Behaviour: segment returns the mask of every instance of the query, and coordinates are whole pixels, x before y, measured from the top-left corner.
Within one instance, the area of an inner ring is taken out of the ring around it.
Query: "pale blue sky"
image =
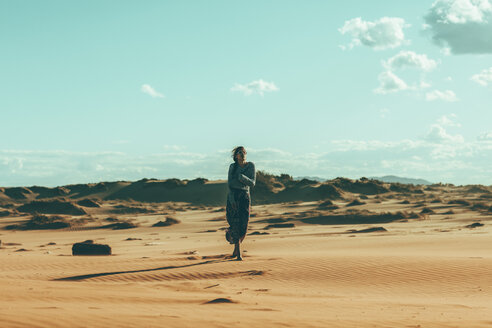
[[[0,186],[43,184],[50,186],[122,179],[159,178],[225,178],[231,148],[240,144],[249,150],[249,159],[268,172],[329,178],[344,176],[352,178],[390,174],[459,184],[470,183],[492,184],[492,36],[492,4],[476,0],[394,1],[263,1],[0,1],[0,112],[3,124],[0,134]],[[394,87],[393,80],[380,86],[380,74],[388,71],[405,84]],[[399,54],[400,62],[390,67],[383,64]],[[445,12],[438,20],[429,14]],[[261,80],[266,89],[253,88]],[[367,38],[380,36],[384,35],[371,44]],[[456,36],[446,33],[448,26]]]

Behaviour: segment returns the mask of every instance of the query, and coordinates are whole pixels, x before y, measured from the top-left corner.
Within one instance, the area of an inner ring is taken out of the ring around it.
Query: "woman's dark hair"
[[[232,173],[234,175],[237,169],[238,165],[237,155],[240,153],[244,154],[245,155],[247,153],[244,147],[242,146],[237,146],[239,147],[235,147],[232,151],[232,157],[234,161],[234,165]]]

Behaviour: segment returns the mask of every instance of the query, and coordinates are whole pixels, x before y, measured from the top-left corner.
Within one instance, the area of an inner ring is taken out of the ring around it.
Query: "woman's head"
[[[244,147],[242,146],[237,146],[239,147],[235,147],[232,152],[232,157],[234,161],[235,162],[237,163],[242,162],[246,160],[246,155],[247,153]]]

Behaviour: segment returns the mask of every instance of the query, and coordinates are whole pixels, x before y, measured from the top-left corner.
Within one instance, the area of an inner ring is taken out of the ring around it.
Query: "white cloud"
[[[492,11],[492,6],[488,0],[439,0],[434,3],[433,7],[441,16],[442,22],[446,23],[463,24],[470,22],[480,23],[484,22],[485,17],[488,12]]]
[[[129,140],[119,139],[121,140],[116,140],[112,141],[113,144],[122,145],[129,144],[130,142]]]
[[[401,150],[406,150],[414,148],[418,146],[420,142],[415,142],[411,140],[391,141],[368,140],[366,141],[340,139],[342,140],[332,140],[331,145],[333,146],[333,150],[341,152],[354,151],[367,151],[380,150],[385,149],[385,150],[397,148]]]
[[[257,169],[275,174],[286,173],[296,176],[316,176],[330,178],[341,176],[356,178],[363,176],[379,176],[389,174],[426,179],[433,182],[472,183],[492,184],[492,132],[483,133],[471,142],[452,130],[460,126],[456,114],[446,114],[437,118],[422,136],[409,139],[388,141],[382,140],[357,140],[337,139],[328,141],[316,148],[316,152],[295,152],[272,148],[253,148],[245,145],[248,151],[248,160],[255,162]],[[192,179],[198,177],[204,177],[210,179],[226,179],[227,168],[231,160],[230,153],[231,149],[224,149],[211,152],[182,151],[184,147],[171,144],[157,152],[148,154],[115,152],[79,152],[56,150],[51,151],[31,150],[0,150],[0,176],[1,186],[27,186],[36,185],[53,186],[70,184],[120,180],[133,181],[145,178],[169,178]]]
[[[354,46],[363,45],[379,50],[398,47],[403,44],[408,43],[405,39],[403,29],[410,26],[401,18],[391,17],[384,17],[372,22],[370,21],[365,21],[358,17],[345,22],[343,27],[338,29],[341,34],[348,34],[352,37],[352,41],[349,45],[349,48],[353,48]]]
[[[400,51],[399,53],[385,61],[382,61],[382,65],[386,70],[380,74],[378,78],[380,86],[373,91],[377,93],[384,94],[412,89],[413,90],[429,88],[431,85],[423,79],[426,77],[422,75],[420,83],[410,86],[402,79],[394,73],[395,71],[402,70],[409,68],[415,69],[423,72],[427,72],[433,70],[437,66],[437,62],[435,60],[431,59],[425,54],[418,54],[412,51]]]
[[[157,92],[153,87],[147,84],[143,84],[141,87],[141,91],[155,98],[164,98],[165,96],[161,93]]]
[[[419,86],[420,86],[421,89],[430,88],[431,86],[431,84],[425,81],[421,81]]]
[[[436,61],[428,58],[426,54],[418,54],[412,51],[400,51],[398,54],[383,62],[383,66],[390,70],[395,70],[407,68],[414,68],[419,69],[423,71],[430,71],[434,69],[437,65]]]
[[[477,137],[477,140],[486,141],[492,141],[492,132],[486,132],[488,133],[484,133]]]
[[[161,147],[165,150],[170,150],[179,151],[184,149],[185,147],[177,145],[164,145]]]
[[[428,101],[441,100],[448,102],[453,102],[458,101],[458,99],[456,95],[453,91],[449,90],[439,91],[441,90],[433,90],[433,91],[426,93],[426,100]]]
[[[452,135],[447,133],[446,129],[442,126],[438,124],[433,124],[430,129],[426,137],[427,140],[433,142],[437,143],[448,142],[463,142],[463,137],[460,135]]]
[[[492,20],[492,4],[490,0],[437,0],[433,4],[428,13],[424,18],[425,22],[430,27],[425,30],[431,33],[433,42],[442,48],[449,48],[450,52],[454,54],[481,53],[492,53]]]
[[[378,77],[379,83],[380,84],[378,88],[374,90],[375,93],[384,94],[396,92],[408,89],[409,88],[405,81],[401,79],[392,72],[390,71],[386,71],[381,73]]]
[[[257,169],[275,174],[286,173],[296,176],[317,176],[327,178],[342,176],[353,178],[364,176],[379,176],[389,174],[426,179],[433,182],[472,183],[492,184],[492,133],[485,133],[473,141],[466,141],[461,135],[448,132],[447,127],[456,126],[454,114],[450,114],[440,118],[430,126],[427,134],[420,138],[389,141],[375,140],[332,140],[320,146],[316,152],[295,153],[273,148],[248,148],[248,160],[255,162]],[[146,154],[135,154],[112,152],[81,153],[64,151],[11,151],[0,150],[0,178],[3,186],[27,186],[36,185],[53,186],[77,183],[124,180],[133,181],[145,178],[153,178],[164,179],[169,178],[192,179],[198,177],[204,177],[210,179],[225,179],[230,161],[230,149],[202,153],[177,151],[171,148],[169,152]]]
[[[384,119],[384,118],[388,117],[387,116],[390,112],[390,110],[386,108],[382,108],[381,110],[380,108],[379,114],[380,112],[380,117]]]
[[[262,96],[267,92],[272,92],[280,90],[273,82],[267,82],[261,79],[254,81],[247,84],[239,84],[237,83],[229,90],[241,92],[247,96],[254,94],[258,94]]]
[[[16,157],[4,157],[2,161],[2,165],[7,168],[10,172],[11,173],[16,173],[22,170],[24,165],[23,160],[22,158]]]
[[[481,72],[472,76],[471,79],[472,80],[479,84],[483,86],[487,86],[490,82],[492,85],[492,67],[485,69]],[[492,39],[492,35],[491,33],[491,37]]]
[[[461,127],[461,124],[455,121],[457,119],[457,115],[453,113],[452,113],[448,115],[444,115],[437,120],[437,123],[442,126],[457,127]]]

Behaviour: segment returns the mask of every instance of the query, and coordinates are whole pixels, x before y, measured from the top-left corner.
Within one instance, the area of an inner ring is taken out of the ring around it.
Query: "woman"
[[[256,177],[254,162],[246,162],[246,151],[244,147],[240,146],[233,149],[232,156],[234,163],[230,164],[228,175],[228,184],[229,190],[227,198],[226,213],[227,220],[230,226],[226,231],[226,238],[230,243],[235,245],[234,251],[232,257],[237,259],[238,261],[242,260],[240,249],[240,244],[243,240],[246,234],[250,215],[250,194],[249,189],[255,185]]]

